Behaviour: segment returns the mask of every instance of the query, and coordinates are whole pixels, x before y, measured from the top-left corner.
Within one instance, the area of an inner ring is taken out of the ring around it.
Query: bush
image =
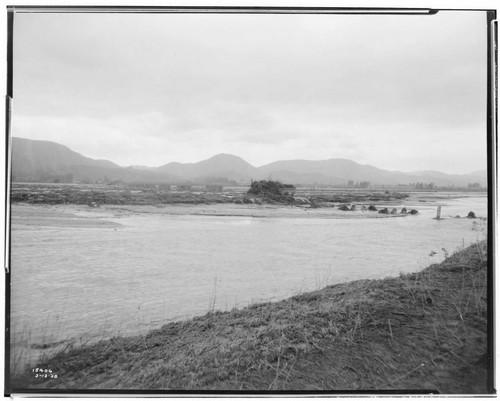
[[[294,189],[293,185],[289,185],[283,184],[279,181],[265,180],[261,180],[259,181],[252,181],[251,186],[247,193],[271,200],[281,202],[293,202],[294,200],[293,196],[289,195],[289,191]]]
[[[285,186],[278,181],[264,180],[259,181],[251,181],[251,187],[247,193],[256,195],[269,194],[282,195],[282,190]]]

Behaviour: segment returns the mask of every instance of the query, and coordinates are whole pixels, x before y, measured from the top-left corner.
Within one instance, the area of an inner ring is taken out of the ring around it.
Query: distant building
[[[206,191],[209,192],[223,192],[224,187],[222,186],[224,185],[206,185],[205,188]]]

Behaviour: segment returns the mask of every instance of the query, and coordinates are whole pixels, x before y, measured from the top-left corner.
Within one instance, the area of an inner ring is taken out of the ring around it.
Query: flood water
[[[86,340],[116,335],[132,335],[146,332],[169,321],[206,313],[211,309],[228,310],[255,302],[279,300],[306,291],[318,289],[330,284],[359,279],[388,277],[415,271],[442,260],[445,255],[486,237],[486,224],[484,220],[463,218],[472,209],[478,217],[487,217],[487,197],[468,197],[413,204],[419,211],[418,215],[405,217],[371,218],[342,218],[274,217],[258,218],[254,217],[151,214],[126,215],[106,218],[110,225],[75,227],[71,225],[27,224],[16,218],[16,211],[25,206],[13,205],[11,237],[12,249],[11,342],[23,346],[49,344],[70,338]],[[437,204],[443,205],[441,222],[434,219]],[[43,214],[44,206],[36,208]]]

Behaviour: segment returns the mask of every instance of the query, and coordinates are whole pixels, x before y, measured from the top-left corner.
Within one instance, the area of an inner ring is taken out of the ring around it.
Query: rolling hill
[[[130,168],[123,168],[108,160],[95,160],[84,156],[63,145],[54,142],[34,140],[12,137],[12,181],[29,182],[94,182],[98,181],[149,182],[164,182],[172,178],[166,174],[162,174],[157,172]]]
[[[242,181],[247,181],[254,177],[259,177],[259,170],[251,165],[240,157],[228,154],[218,154],[208,159],[195,163],[180,163],[174,162],[158,167],[158,171],[170,174],[170,175],[187,179],[194,180],[205,177],[223,177],[231,180]]]
[[[359,182],[365,181],[379,185],[387,185],[408,184],[418,182],[433,183],[439,186],[466,186],[471,183],[478,183],[484,187],[488,184],[486,170],[462,175],[455,175],[434,171],[401,172],[385,170],[369,165],[363,165],[347,159],[312,160],[290,160],[278,161],[259,167],[254,167],[240,157],[222,153],[196,163],[183,163],[173,162],[157,167],[136,166],[122,167],[108,160],[97,160],[86,157],[64,146],[54,142],[33,140],[21,138],[12,138],[12,163],[13,181],[66,182],[106,182],[113,181],[155,183],[171,183],[188,182],[204,184],[224,180],[248,185],[253,180],[270,178],[297,185],[346,185],[348,181]]]
[[[276,179],[283,179],[280,177],[288,177],[296,183],[305,183],[304,178],[308,183],[327,184],[344,184],[351,179],[356,182],[367,181],[372,184],[387,185],[407,184],[416,182],[433,183],[440,186],[465,186],[469,183],[478,182],[485,187],[487,183],[487,175],[486,170],[464,175],[455,175],[434,171],[426,171],[406,173],[404,172],[384,170],[370,165],[363,165],[347,159],[330,159],[321,161],[298,160],[277,161],[260,167],[259,170]]]

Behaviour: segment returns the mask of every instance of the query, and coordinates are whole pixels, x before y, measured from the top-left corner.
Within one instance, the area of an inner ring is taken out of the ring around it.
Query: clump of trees
[[[265,180],[255,181],[251,180],[251,186],[247,193],[251,195],[255,195],[265,199],[274,201],[279,202],[289,203],[294,201],[293,193],[295,189],[294,185],[284,184],[278,181],[269,180]]]

